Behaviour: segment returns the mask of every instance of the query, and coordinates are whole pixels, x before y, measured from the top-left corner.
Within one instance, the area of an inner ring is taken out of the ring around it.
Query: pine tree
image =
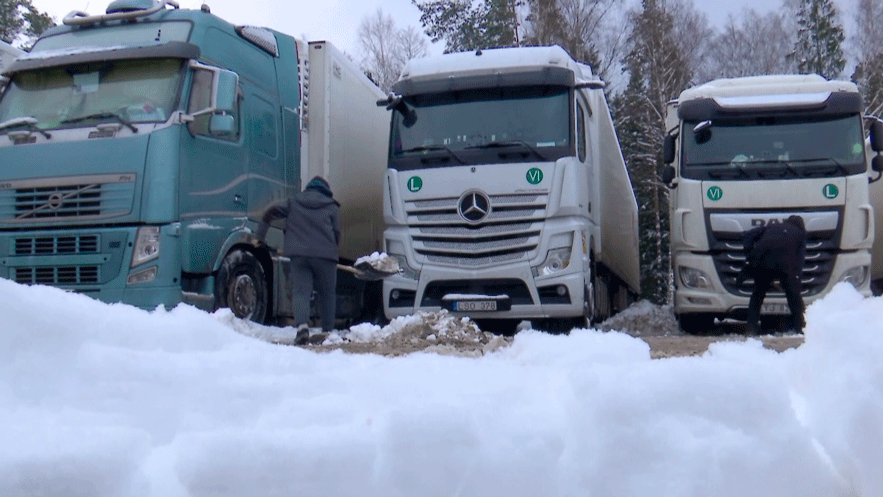
[[[622,96],[616,100],[617,122],[623,154],[629,169],[639,208],[639,229],[641,234],[641,265],[642,295],[659,304],[669,302],[672,285],[669,246],[668,191],[658,178],[663,165],[661,155],[663,138],[665,134],[665,116],[667,103],[688,86],[692,73],[687,52],[684,48],[684,33],[677,33],[675,29],[676,19],[670,12],[660,7],[656,0],[643,0],[641,10],[630,14],[630,28],[627,43],[629,49],[623,63],[629,74],[629,84]],[[680,9],[682,15],[690,14],[690,9]]]
[[[10,44],[18,44],[27,49],[32,40],[54,25],[52,18],[48,14],[38,11],[29,0],[0,0],[0,40]]]
[[[485,48],[519,46],[518,31],[518,22],[516,10],[518,2],[514,0],[485,0],[475,3],[470,0],[411,0],[421,10],[421,22],[432,42],[445,41],[445,53],[459,52]]]
[[[832,0],[800,0],[796,12],[797,28],[797,40],[794,50],[789,56],[796,64],[799,72],[805,74],[818,74],[828,79],[834,79],[839,77],[845,66],[846,61],[842,45],[845,39],[843,28],[839,23],[837,10]]]

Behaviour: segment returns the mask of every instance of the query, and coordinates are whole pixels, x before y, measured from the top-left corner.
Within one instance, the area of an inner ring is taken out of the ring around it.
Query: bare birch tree
[[[730,15],[721,33],[712,37],[705,62],[698,67],[697,82],[705,82],[713,79],[774,74],[788,74],[796,71],[796,66],[787,56],[792,51],[795,41],[795,34],[783,14],[774,12],[763,15],[752,9],[743,9],[739,16]]]
[[[358,30],[358,40],[362,58],[361,63],[362,68],[369,76],[384,92],[388,92],[391,86],[399,76],[406,62],[411,59],[428,55],[428,44],[425,36],[412,26],[401,29],[397,28],[391,15],[385,14],[379,7],[374,14],[364,17],[360,23]]]
[[[852,77],[862,92],[864,99],[866,113],[880,117],[883,113],[883,0],[856,0],[856,5],[854,17],[855,28],[851,41],[857,57],[857,64]]]

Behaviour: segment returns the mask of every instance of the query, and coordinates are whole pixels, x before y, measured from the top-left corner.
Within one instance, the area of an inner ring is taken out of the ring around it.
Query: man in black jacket
[[[805,258],[806,230],[801,216],[791,215],[782,223],[770,224],[750,230],[745,236],[745,244],[746,264],[736,279],[740,283],[750,277],[754,279],[755,287],[750,299],[747,318],[749,330],[752,334],[760,334],[760,309],[764,299],[773,282],[778,280],[784,289],[790,310],[793,326],[798,333],[802,332],[804,324],[804,305],[801,295],[802,286],[801,279]]]
[[[336,315],[336,283],[339,240],[340,242],[339,203],[334,199],[327,180],[317,175],[306,186],[303,191],[288,199],[271,204],[265,211],[256,234],[257,238],[263,243],[270,223],[276,219],[285,218],[283,255],[290,257],[291,279],[293,286],[292,303],[295,323],[299,326],[295,344],[305,344],[309,336],[308,325],[310,314],[310,298],[315,284],[318,295],[318,309],[323,331],[332,331]]]

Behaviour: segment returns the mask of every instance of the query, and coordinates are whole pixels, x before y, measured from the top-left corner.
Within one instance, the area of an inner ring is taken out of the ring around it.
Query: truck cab
[[[743,234],[754,227],[781,222],[791,215],[802,216],[807,232],[806,262],[802,275],[802,297],[807,304],[825,295],[837,283],[848,282],[865,295],[870,295],[870,249],[874,239],[874,218],[868,195],[868,180],[861,98],[854,84],[843,81],[828,81],[816,75],[766,76],[717,80],[685,91],[669,107],[664,155],[667,164],[662,177],[670,188],[671,249],[675,283],[674,308],[683,330],[697,333],[711,328],[714,319],[745,319],[754,281],[749,279],[740,284],[736,277],[744,263]],[[772,320],[790,313],[782,291],[769,292],[762,308],[763,319]]]

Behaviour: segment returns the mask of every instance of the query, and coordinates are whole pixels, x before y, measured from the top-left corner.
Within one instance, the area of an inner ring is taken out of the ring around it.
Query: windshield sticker
[[[839,194],[839,190],[836,185],[832,184],[826,184],[823,188],[823,196],[827,199],[835,199]]]
[[[711,186],[707,191],[707,196],[710,200],[715,201],[720,201],[723,195],[723,192],[721,188],[717,186]]]
[[[855,143],[853,146],[853,152],[854,154],[858,154],[862,152],[864,149],[863,145],[859,143]]]
[[[543,179],[543,172],[538,168],[532,168],[527,171],[526,176],[528,183],[535,185],[539,184]]]
[[[407,183],[407,187],[410,192],[414,193],[418,192],[422,189],[423,183],[422,179],[418,176],[412,176]]]
[[[74,74],[73,78],[76,94],[89,94],[97,92],[99,87],[99,72],[92,72],[88,73]]]

